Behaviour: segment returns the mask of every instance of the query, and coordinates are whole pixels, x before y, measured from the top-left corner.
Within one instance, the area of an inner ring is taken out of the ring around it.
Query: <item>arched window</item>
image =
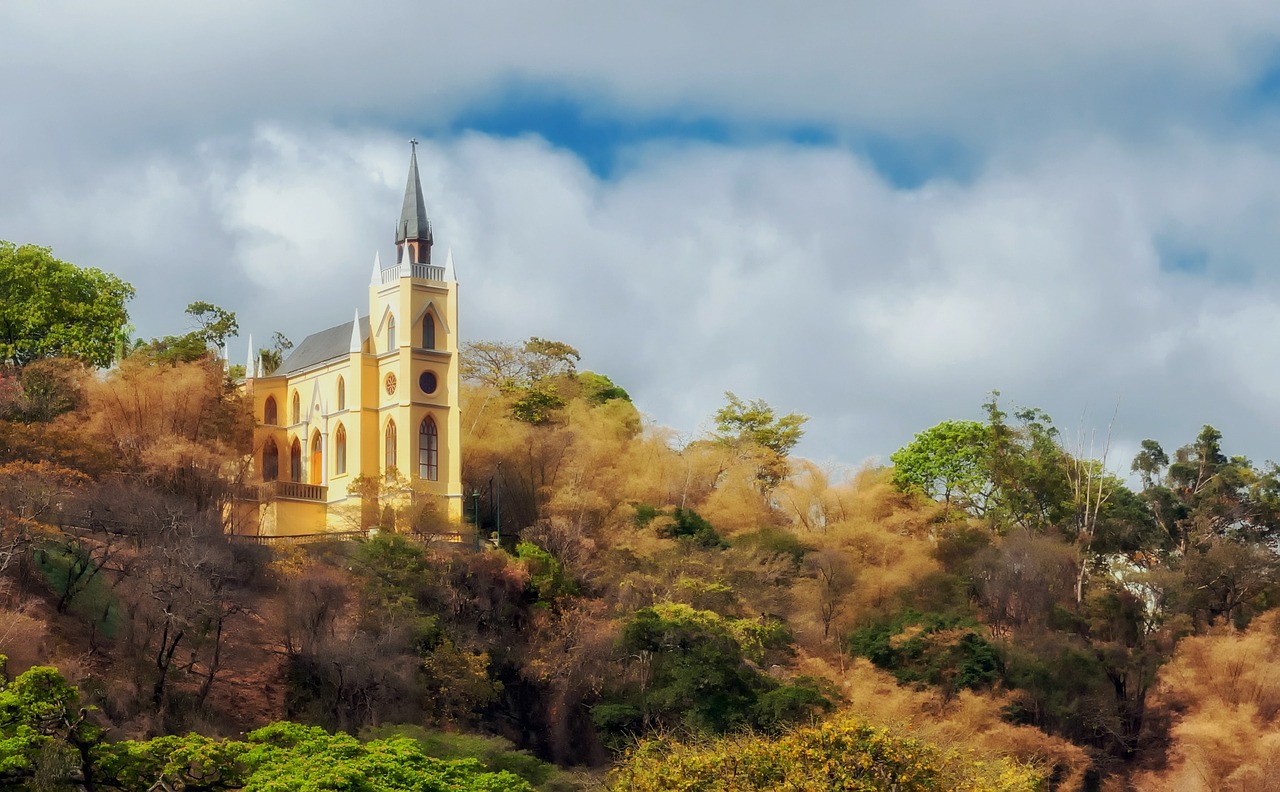
[[[337,409],[341,411],[346,409],[345,390],[345,382],[343,377],[339,376],[337,380]]]
[[[396,324],[394,316],[389,316],[387,325],[388,351],[392,351],[397,348],[397,341]]]
[[[431,314],[427,313],[423,318],[422,335],[422,348],[432,350],[436,348],[435,329],[435,325],[434,320]]]
[[[268,440],[263,452],[262,473],[262,479],[265,481],[275,481],[279,475],[279,452],[277,444],[274,440]]]
[[[291,445],[290,452],[290,480],[294,482],[302,482],[302,449],[299,439],[295,437]]]
[[[335,431],[335,451],[334,455],[335,465],[335,475],[342,475],[346,473],[346,451],[347,441],[345,429],[340,423]]]
[[[397,456],[396,439],[396,428],[394,420],[388,420],[385,435],[385,470],[387,479],[390,480],[396,467]]]
[[[317,485],[323,484],[324,478],[323,453],[323,442],[320,433],[317,431],[313,433],[311,445],[310,458],[310,483]]]
[[[292,397],[291,410],[291,423],[296,424],[300,422],[300,398],[299,393],[295,390]]]
[[[264,402],[263,413],[263,423],[266,425],[276,425],[278,420],[277,415],[277,406],[274,397],[269,395]]]
[[[438,480],[438,434],[436,425],[433,419],[429,415],[421,422],[419,434],[419,478],[434,481]]]

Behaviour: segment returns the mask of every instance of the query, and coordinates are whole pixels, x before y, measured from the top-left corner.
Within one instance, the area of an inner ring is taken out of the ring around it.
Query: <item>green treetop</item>
[[[20,366],[37,359],[62,356],[76,358],[95,366],[105,367],[111,363],[129,322],[125,304],[136,293],[131,285],[115,276],[93,268],[82,268],[54,258],[49,249],[31,245],[19,246],[0,239],[0,360]]]

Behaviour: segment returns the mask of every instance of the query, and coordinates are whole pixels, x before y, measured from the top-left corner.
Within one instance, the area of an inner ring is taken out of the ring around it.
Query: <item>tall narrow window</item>
[[[343,377],[339,376],[337,380],[337,409],[341,411],[346,409],[345,390],[345,382]]]
[[[263,423],[266,425],[276,425],[278,420],[277,413],[277,406],[274,397],[269,395],[264,402],[263,413]]]
[[[263,481],[275,481],[279,475],[279,450],[275,440],[268,440],[263,452],[262,477]]]
[[[434,481],[438,480],[438,434],[436,425],[433,419],[429,415],[421,422],[419,436],[419,478]]]
[[[296,424],[300,422],[300,398],[299,393],[295,390],[292,397],[291,412],[291,423]]]
[[[311,445],[310,458],[310,483],[317,485],[323,484],[324,480],[323,449],[323,442],[320,433],[317,431],[313,433]]]
[[[422,330],[423,334],[422,347],[425,349],[432,350],[436,348],[435,329],[435,324],[431,314],[427,313],[424,317]]]
[[[334,456],[335,464],[335,475],[342,475],[346,473],[346,462],[347,440],[345,429],[340,423],[336,429],[335,438]]]
[[[397,341],[396,324],[394,316],[389,316],[387,327],[388,351],[392,351],[397,348]]]
[[[396,462],[397,458],[396,453],[396,428],[394,420],[388,420],[385,435],[385,466],[386,478],[390,481],[396,468]]]
[[[301,482],[302,478],[302,448],[299,439],[295,438],[291,444],[290,453],[290,480],[294,482]]]

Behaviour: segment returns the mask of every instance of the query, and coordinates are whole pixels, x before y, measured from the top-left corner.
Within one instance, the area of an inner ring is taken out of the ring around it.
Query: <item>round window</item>
[[[387,395],[392,395],[395,393],[397,385],[397,380],[394,373],[388,373],[384,382]]]
[[[422,391],[427,394],[431,394],[435,392],[438,385],[438,381],[436,376],[433,372],[427,371],[421,374],[419,380],[419,384]]]

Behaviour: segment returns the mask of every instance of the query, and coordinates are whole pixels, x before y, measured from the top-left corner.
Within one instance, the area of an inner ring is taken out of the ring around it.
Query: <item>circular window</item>
[[[426,394],[431,394],[435,392],[438,386],[438,381],[436,376],[433,372],[427,371],[421,374],[419,380],[420,389]]]
[[[397,379],[394,373],[390,373],[386,375],[384,383],[387,395],[392,395],[395,393],[397,385]]]

